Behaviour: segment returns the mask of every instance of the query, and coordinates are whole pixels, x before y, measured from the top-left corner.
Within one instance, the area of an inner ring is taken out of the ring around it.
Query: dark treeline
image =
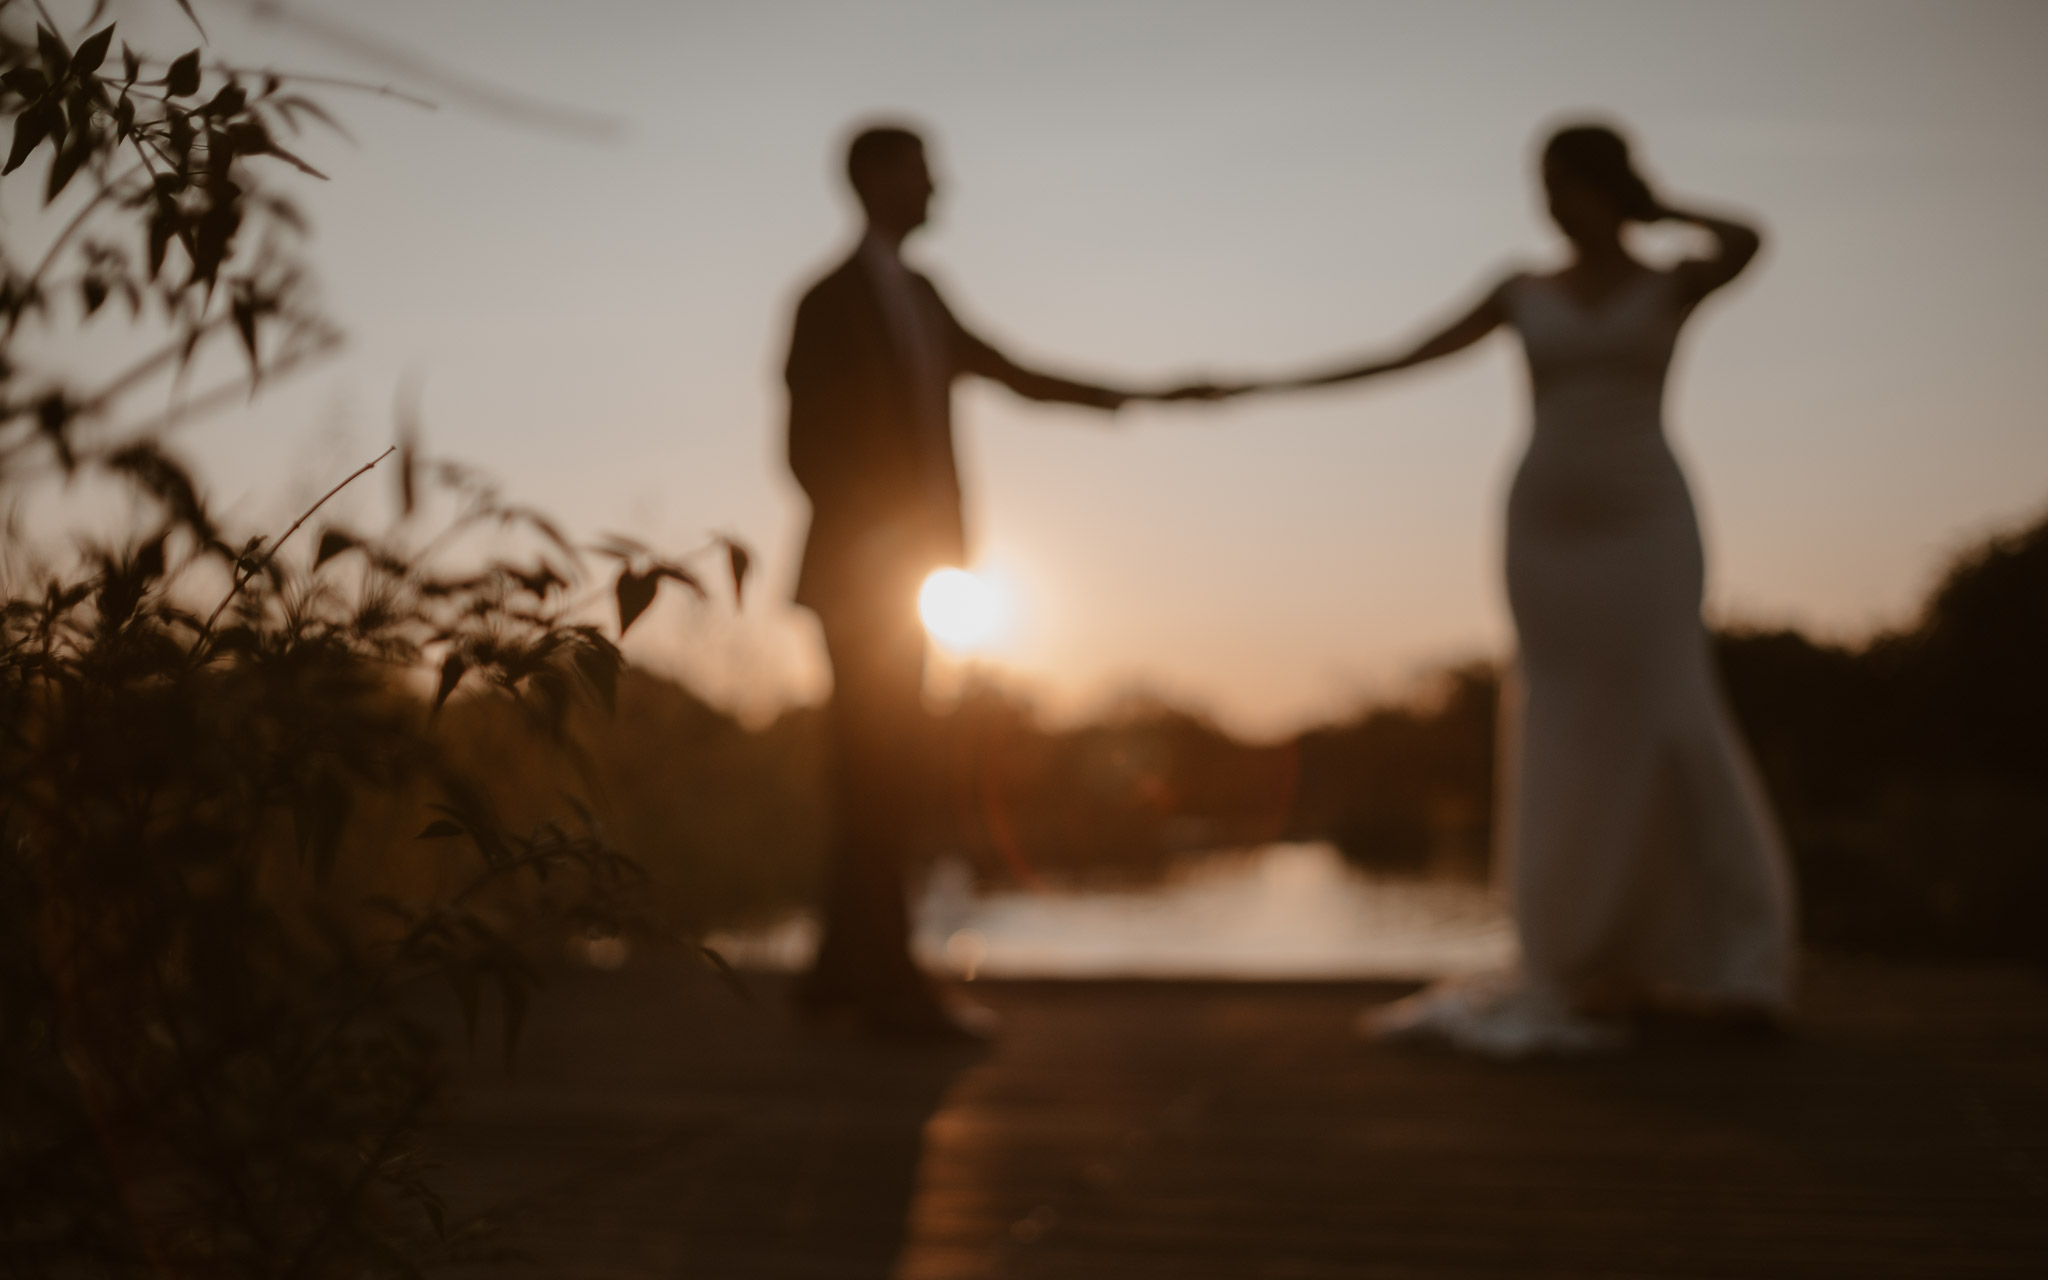
[[[2048,520],[1984,543],[1959,559],[1910,626],[1854,647],[1821,643],[1793,630],[1730,629],[1716,636],[1724,680],[1784,825],[1801,881],[1808,937],[1821,944],[1891,952],[2044,956],[2036,914],[2048,888]],[[1167,873],[1182,854],[1290,839],[1328,839],[1360,866],[1389,873],[1483,877],[1490,861],[1497,670],[1477,663],[1443,671],[1422,694],[1266,746],[1242,743],[1202,717],[1158,703],[1135,703],[1083,727],[1044,729],[1025,700],[994,686],[971,690],[940,722],[950,805],[934,818],[933,847],[968,854],[987,883],[1142,883]],[[763,732],[748,732],[673,683],[629,672],[615,713],[578,726],[610,835],[653,872],[659,897],[688,926],[764,918],[808,901],[822,859],[821,716],[795,711]],[[483,698],[451,709],[450,729],[478,772],[538,806],[569,780],[562,763],[501,730],[505,709]]]
[[[1794,630],[1726,629],[1715,637],[1724,684],[1783,824],[1801,885],[1806,934],[1820,944],[1875,951],[2048,957],[2038,913],[2048,894],[2048,519],[1985,542],[1958,558],[1909,626],[1855,647],[1822,643]],[[1482,666],[1449,673],[1444,694],[1422,707],[1377,709],[1349,723],[1304,734],[1302,785],[1290,834],[1331,839],[1362,864],[1459,870],[1483,865],[1490,840],[1495,674]]]
[[[2048,520],[1990,540],[1961,557],[1929,597],[1914,625],[1856,648],[1818,644],[1793,631],[1742,631],[1720,637],[1726,685],[1784,821],[1801,880],[1807,929],[1819,941],[1874,950],[2048,956],[2038,908],[2048,899]]]

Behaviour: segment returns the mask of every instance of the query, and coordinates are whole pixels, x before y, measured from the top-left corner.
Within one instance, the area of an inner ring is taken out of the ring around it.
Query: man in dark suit
[[[1024,369],[960,324],[929,280],[904,265],[898,253],[905,236],[925,223],[934,188],[921,138],[907,128],[877,127],[860,132],[848,149],[847,175],[866,215],[865,235],[853,254],[808,290],[798,306],[787,364],[789,463],[813,510],[795,599],[820,619],[834,675],[830,713],[835,820],[821,947],[814,966],[797,991],[800,1004],[814,1013],[849,1016],[875,1034],[939,1040],[983,1038],[990,1031],[985,1011],[942,995],[911,958],[903,865],[925,814],[935,772],[921,698],[925,643],[915,606],[920,585],[931,570],[965,563],[966,545],[950,413],[950,383],[968,373],[990,378],[1031,399],[1113,410],[1139,395]],[[1204,392],[1191,386],[1158,398],[1191,398]]]

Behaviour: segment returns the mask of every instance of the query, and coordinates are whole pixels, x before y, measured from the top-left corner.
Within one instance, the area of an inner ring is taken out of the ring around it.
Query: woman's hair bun
[[[1604,124],[1585,123],[1562,127],[1553,133],[1544,147],[1543,162],[1546,173],[1560,174],[1589,184],[1615,198],[1625,216],[1639,221],[1653,217],[1659,205],[1644,177],[1634,168],[1627,140],[1616,130]]]

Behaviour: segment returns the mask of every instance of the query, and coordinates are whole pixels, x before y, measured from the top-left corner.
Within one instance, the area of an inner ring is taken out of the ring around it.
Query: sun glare
[[[932,572],[922,584],[918,602],[920,617],[930,637],[948,651],[964,654],[985,650],[1001,638],[1008,616],[1008,604],[1002,592],[988,580],[957,568],[945,568]]]

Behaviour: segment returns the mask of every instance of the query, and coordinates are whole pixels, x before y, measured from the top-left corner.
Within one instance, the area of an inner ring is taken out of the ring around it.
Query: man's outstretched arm
[[[1020,396],[1042,402],[1068,403],[1111,410],[1136,397],[1136,393],[1072,380],[1026,368],[1013,361],[990,344],[954,321],[954,341],[961,354],[961,363],[968,371],[1001,383]]]
[[[940,305],[960,359],[962,369],[998,382],[1025,398],[1043,402],[1070,403],[1113,411],[1133,400],[1173,401],[1218,399],[1224,393],[1207,381],[1195,381],[1168,389],[1142,390],[1109,387],[1076,381],[1021,366],[958,321],[940,299]]]

